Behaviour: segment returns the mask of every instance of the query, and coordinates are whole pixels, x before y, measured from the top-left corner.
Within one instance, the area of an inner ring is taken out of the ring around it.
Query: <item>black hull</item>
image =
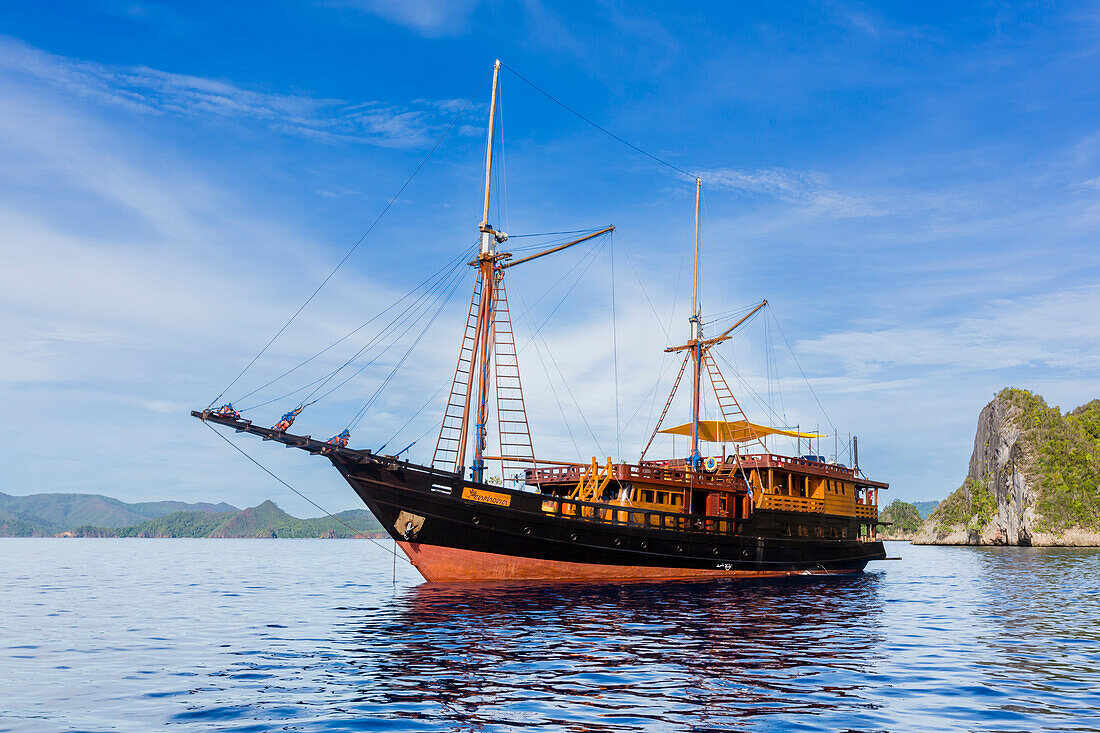
[[[340,455],[328,456],[392,538],[398,542],[429,581],[458,581],[511,579],[656,578],[712,576],[756,576],[860,572],[870,560],[886,559],[882,542],[858,540],[858,519],[763,510],[720,533],[687,526],[674,529],[624,523],[610,523],[545,513],[542,494],[465,481],[453,474],[405,463],[347,461]],[[828,539],[783,536],[793,525],[837,531],[853,539]],[[507,496],[508,506],[463,498],[463,492],[472,488],[484,495]]]
[[[719,519],[665,513],[656,526],[625,521],[637,512],[559,500],[540,494],[465,481],[458,475],[328,443],[205,411],[192,411],[194,417],[328,458],[428,581],[623,579],[718,577],[750,577],[861,572],[869,561],[887,559],[882,542],[857,540],[861,520],[851,517],[757,509],[749,519]],[[604,514],[603,521],[562,515],[562,505]],[[548,514],[543,503],[550,500],[559,510]],[[817,537],[790,536],[794,528]],[[471,489],[480,496],[480,501],[464,497]]]

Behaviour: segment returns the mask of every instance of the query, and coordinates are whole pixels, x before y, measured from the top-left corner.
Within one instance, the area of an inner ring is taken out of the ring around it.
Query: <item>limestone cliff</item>
[[[1041,397],[1018,389],[1003,389],[980,413],[968,474],[962,486],[942,502],[924,523],[913,541],[919,544],[1100,545],[1100,400],[1095,400],[1065,415],[1056,407],[1048,407]]]

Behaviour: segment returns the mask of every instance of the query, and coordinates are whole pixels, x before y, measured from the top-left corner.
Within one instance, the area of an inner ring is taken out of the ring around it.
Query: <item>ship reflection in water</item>
[[[849,720],[873,704],[859,695],[869,682],[861,672],[873,666],[882,646],[880,575],[867,574],[847,577],[785,579],[781,581],[642,583],[622,585],[573,584],[516,586],[421,586],[408,589],[400,599],[401,609],[391,624],[366,623],[344,631],[359,651],[349,660],[363,672],[365,699],[395,709],[414,710],[477,731],[506,721],[551,724],[584,730],[655,725],[677,729],[730,727],[746,718],[780,712],[791,716],[844,707]]]
[[[143,733],[170,725],[173,731],[512,731],[527,725],[542,731],[839,731],[1096,731],[1100,726],[1100,548],[954,548],[890,545],[903,559],[861,575],[736,582],[451,586],[425,586],[411,567],[391,564],[391,558],[363,541],[295,540],[26,540],[0,540],[0,669],[17,671],[0,677],[0,730],[110,730]]]

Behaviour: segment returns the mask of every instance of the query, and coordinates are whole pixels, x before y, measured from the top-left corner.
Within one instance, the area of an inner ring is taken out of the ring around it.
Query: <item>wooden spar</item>
[[[584,467],[590,465],[585,463],[566,461],[535,459],[517,456],[483,456],[483,459],[487,461],[493,460],[521,462],[525,463],[551,465],[568,466],[579,466]]]
[[[693,298],[692,303],[692,315],[695,316],[698,312],[698,261],[699,239],[699,211],[701,184],[701,179],[696,178],[695,217],[694,246]]]
[[[693,469],[698,469],[700,456],[698,447],[699,439],[699,421],[701,369],[702,364],[700,338],[701,340],[701,327],[698,303],[698,262],[699,240],[699,210],[701,187],[701,179],[696,178],[695,214],[693,294],[691,324],[691,338],[693,363],[692,401],[692,427],[690,463]],[[689,501],[685,501],[686,510],[691,511]]]
[[[487,150],[485,172],[484,198],[483,217],[479,228],[483,232],[487,229],[488,223],[490,200],[490,187],[492,160],[492,154],[495,108],[498,86],[500,61],[496,60],[494,68],[487,143]]]
[[[609,226],[601,230],[564,244],[556,246],[532,255],[500,265],[501,270],[507,268],[533,260],[568,248],[592,239],[603,234],[614,231],[615,226]]]
[[[720,335],[709,339],[703,339],[698,342],[704,349],[716,344],[730,339],[730,334],[737,328],[743,324],[763,308],[768,305],[768,301],[764,300]],[[666,347],[665,352],[673,352],[693,348],[691,343],[673,347]]]
[[[737,328],[748,320],[768,304],[768,300],[763,300],[760,304],[753,308],[750,312],[740,319],[725,331],[717,337],[703,341],[703,345],[710,345],[728,339],[730,334]]]

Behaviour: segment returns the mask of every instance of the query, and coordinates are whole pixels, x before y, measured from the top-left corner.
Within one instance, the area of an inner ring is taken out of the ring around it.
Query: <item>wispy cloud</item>
[[[54,55],[10,38],[0,37],[0,72],[24,78],[61,94],[144,114],[169,115],[205,119],[241,120],[264,124],[272,130],[324,142],[364,143],[378,146],[404,148],[422,146],[434,139],[464,103],[449,99],[436,101],[421,99],[402,106],[377,101],[359,102],[320,98],[311,95],[250,89],[226,81],[163,71],[142,66],[115,66]]]
[[[874,216],[880,214],[865,195],[841,190],[831,184],[827,176],[817,172],[775,168],[748,170],[729,168],[717,168],[705,171],[701,174],[706,185],[741,192],[746,194],[772,198],[796,205],[811,212],[841,218]]]
[[[329,5],[357,9],[428,37],[454,36],[462,33],[466,28],[470,16],[480,0],[335,0]]]
[[[1100,313],[1100,287],[1084,287],[1057,294],[991,302],[982,314],[956,321],[924,326],[905,326],[868,330],[849,330],[802,341],[798,350],[809,354],[831,357],[844,363],[849,371],[865,374],[893,368],[916,367],[948,368],[954,372],[1007,370],[1022,367],[1045,367],[1072,372],[1095,372],[1100,369],[1100,320],[1085,315]]]

